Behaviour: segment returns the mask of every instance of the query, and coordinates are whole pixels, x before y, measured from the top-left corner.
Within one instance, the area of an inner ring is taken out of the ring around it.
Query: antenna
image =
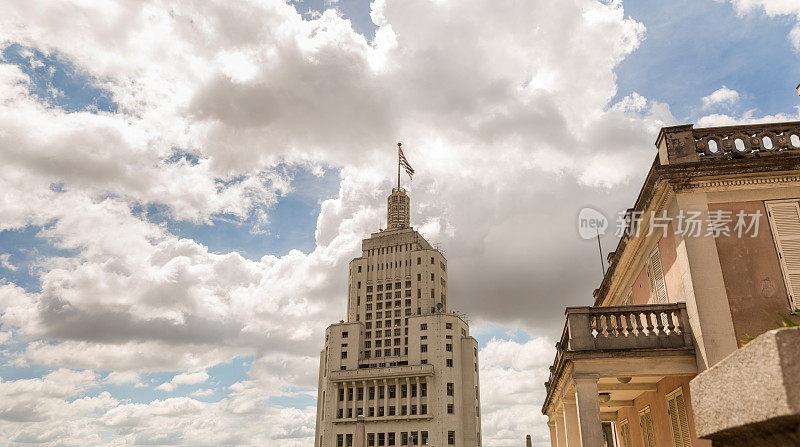
[[[603,258],[603,254],[600,237],[599,230],[600,229],[596,229],[597,231],[597,239],[599,252],[601,263],[601,268],[603,273],[603,277],[604,277],[606,272],[605,268],[605,264]]]

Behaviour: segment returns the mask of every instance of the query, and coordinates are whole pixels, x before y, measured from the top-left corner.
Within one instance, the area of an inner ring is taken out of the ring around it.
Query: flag
[[[410,165],[404,155],[402,149],[400,145],[398,145],[399,155],[399,163],[405,170],[409,176],[409,177],[413,179],[414,170]]]

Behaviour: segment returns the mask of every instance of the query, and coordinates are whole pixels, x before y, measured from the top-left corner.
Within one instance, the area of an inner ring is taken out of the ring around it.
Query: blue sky
[[[800,56],[786,37],[795,23],[787,16],[771,18],[757,12],[739,16],[728,2],[680,0],[673,1],[635,0],[625,3],[625,14],[647,26],[646,38],[637,49],[616,68],[618,91],[608,106],[635,92],[651,100],[667,104],[678,122],[694,122],[702,116],[717,112],[740,116],[752,110],[755,116],[794,113],[798,103],[794,88],[800,80]],[[162,203],[131,204],[131,212],[165,227],[172,235],[196,241],[215,253],[239,252],[245,258],[256,261],[265,255],[283,256],[295,249],[309,255],[316,248],[315,234],[322,201],[338,197],[342,173],[337,167],[325,166],[321,172],[301,163],[281,163],[273,168],[291,180],[291,190],[277,198],[276,204],[254,209],[244,218],[222,214],[212,215],[210,224],[200,224],[174,218]],[[111,92],[102,88],[105,80],[93,78],[61,55],[13,43],[2,49],[2,63],[15,65],[30,78],[29,92],[45,105],[68,112],[87,111],[98,114],[114,114],[120,111]],[[139,404],[211,388],[211,394],[197,399],[214,403],[227,395],[231,386],[248,378],[255,356],[239,356],[207,369],[207,381],[182,385],[169,392],[154,389],[179,374],[175,371],[158,371],[141,374],[140,380],[144,386],[112,385],[90,388],[72,399],[108,392],[118,399]],[[50,224],[0,231],[0,274],[0,284],[16,284],[31,293],[41,292],[39,277],[46,259],[76,257],[78,250],[61,250],[43,234]],[[334,7],[353,23],[355,30],[372,39],[376,29],[369,16],[369,0],[306,0],[294,3],[300,13]],[[4,381],[40,377],[56,369],[30,363],[18,363],[28,340],[15,337],[0,345],[0,376]],[[525,329],[482,320],[471,329],[482,350],[492,338],[524,344],[534,338]],[[264,405],[282,408],[304,408],[315,404],[313,388],[291,387],[282,394],[265,399]],[[740,100],[730,105],[721,104],[703,110],[701,98],[724,86],[740,93]],[[184,156],[192,164],[197,158],[177,147],[172,161]],[[269,217],[266,225],[258,221],[258,212],[265,212]],[[592,85],[575,85],[574,89],[592,89]],[[57,192],[62,185],[53,184],[50,188]],[[111,371],[98,371],[105,378]],[[344,316],[330,316],[333,322]]]

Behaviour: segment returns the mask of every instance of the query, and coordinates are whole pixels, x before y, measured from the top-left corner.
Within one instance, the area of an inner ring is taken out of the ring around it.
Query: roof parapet
[[[748,157],[754,157],[800,151],[800,121],[791,122],[702,128],[695,129],[692,124],[662,128],[655,143],[659,153],[659,160],[661,165],[686,163]]]

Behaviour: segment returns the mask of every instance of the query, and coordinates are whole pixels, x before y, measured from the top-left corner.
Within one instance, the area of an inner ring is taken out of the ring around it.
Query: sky
[[[347,262],[360,253],[360,240],[385,225],[385,200],[395,180],[395,145],[399,140],[417,175],[404,183],[412,200],[412,225],[449,258],[450,307],[467,315],[480,348],[482,411],[484,446],[521,446],[527,433],[539,447],[550,443],[540,408],[565,305],[587,305],[602,276],[595,242],[580,239],[575,223],[580,208],[590,206],[611,216],[631,206],[656,153],[653,144],[660,127],[688,123],[704,126],[800,119],[796,86],[800,81],[800,3],[783,0],[558,0],[196,1],[0,1],[0,240],[0,440],[5,445],[248,445],[293,447],[313,445],[318,360],[326,326],[345,317]],[[605,252],[617,244],[612,233],[602,237]]]

